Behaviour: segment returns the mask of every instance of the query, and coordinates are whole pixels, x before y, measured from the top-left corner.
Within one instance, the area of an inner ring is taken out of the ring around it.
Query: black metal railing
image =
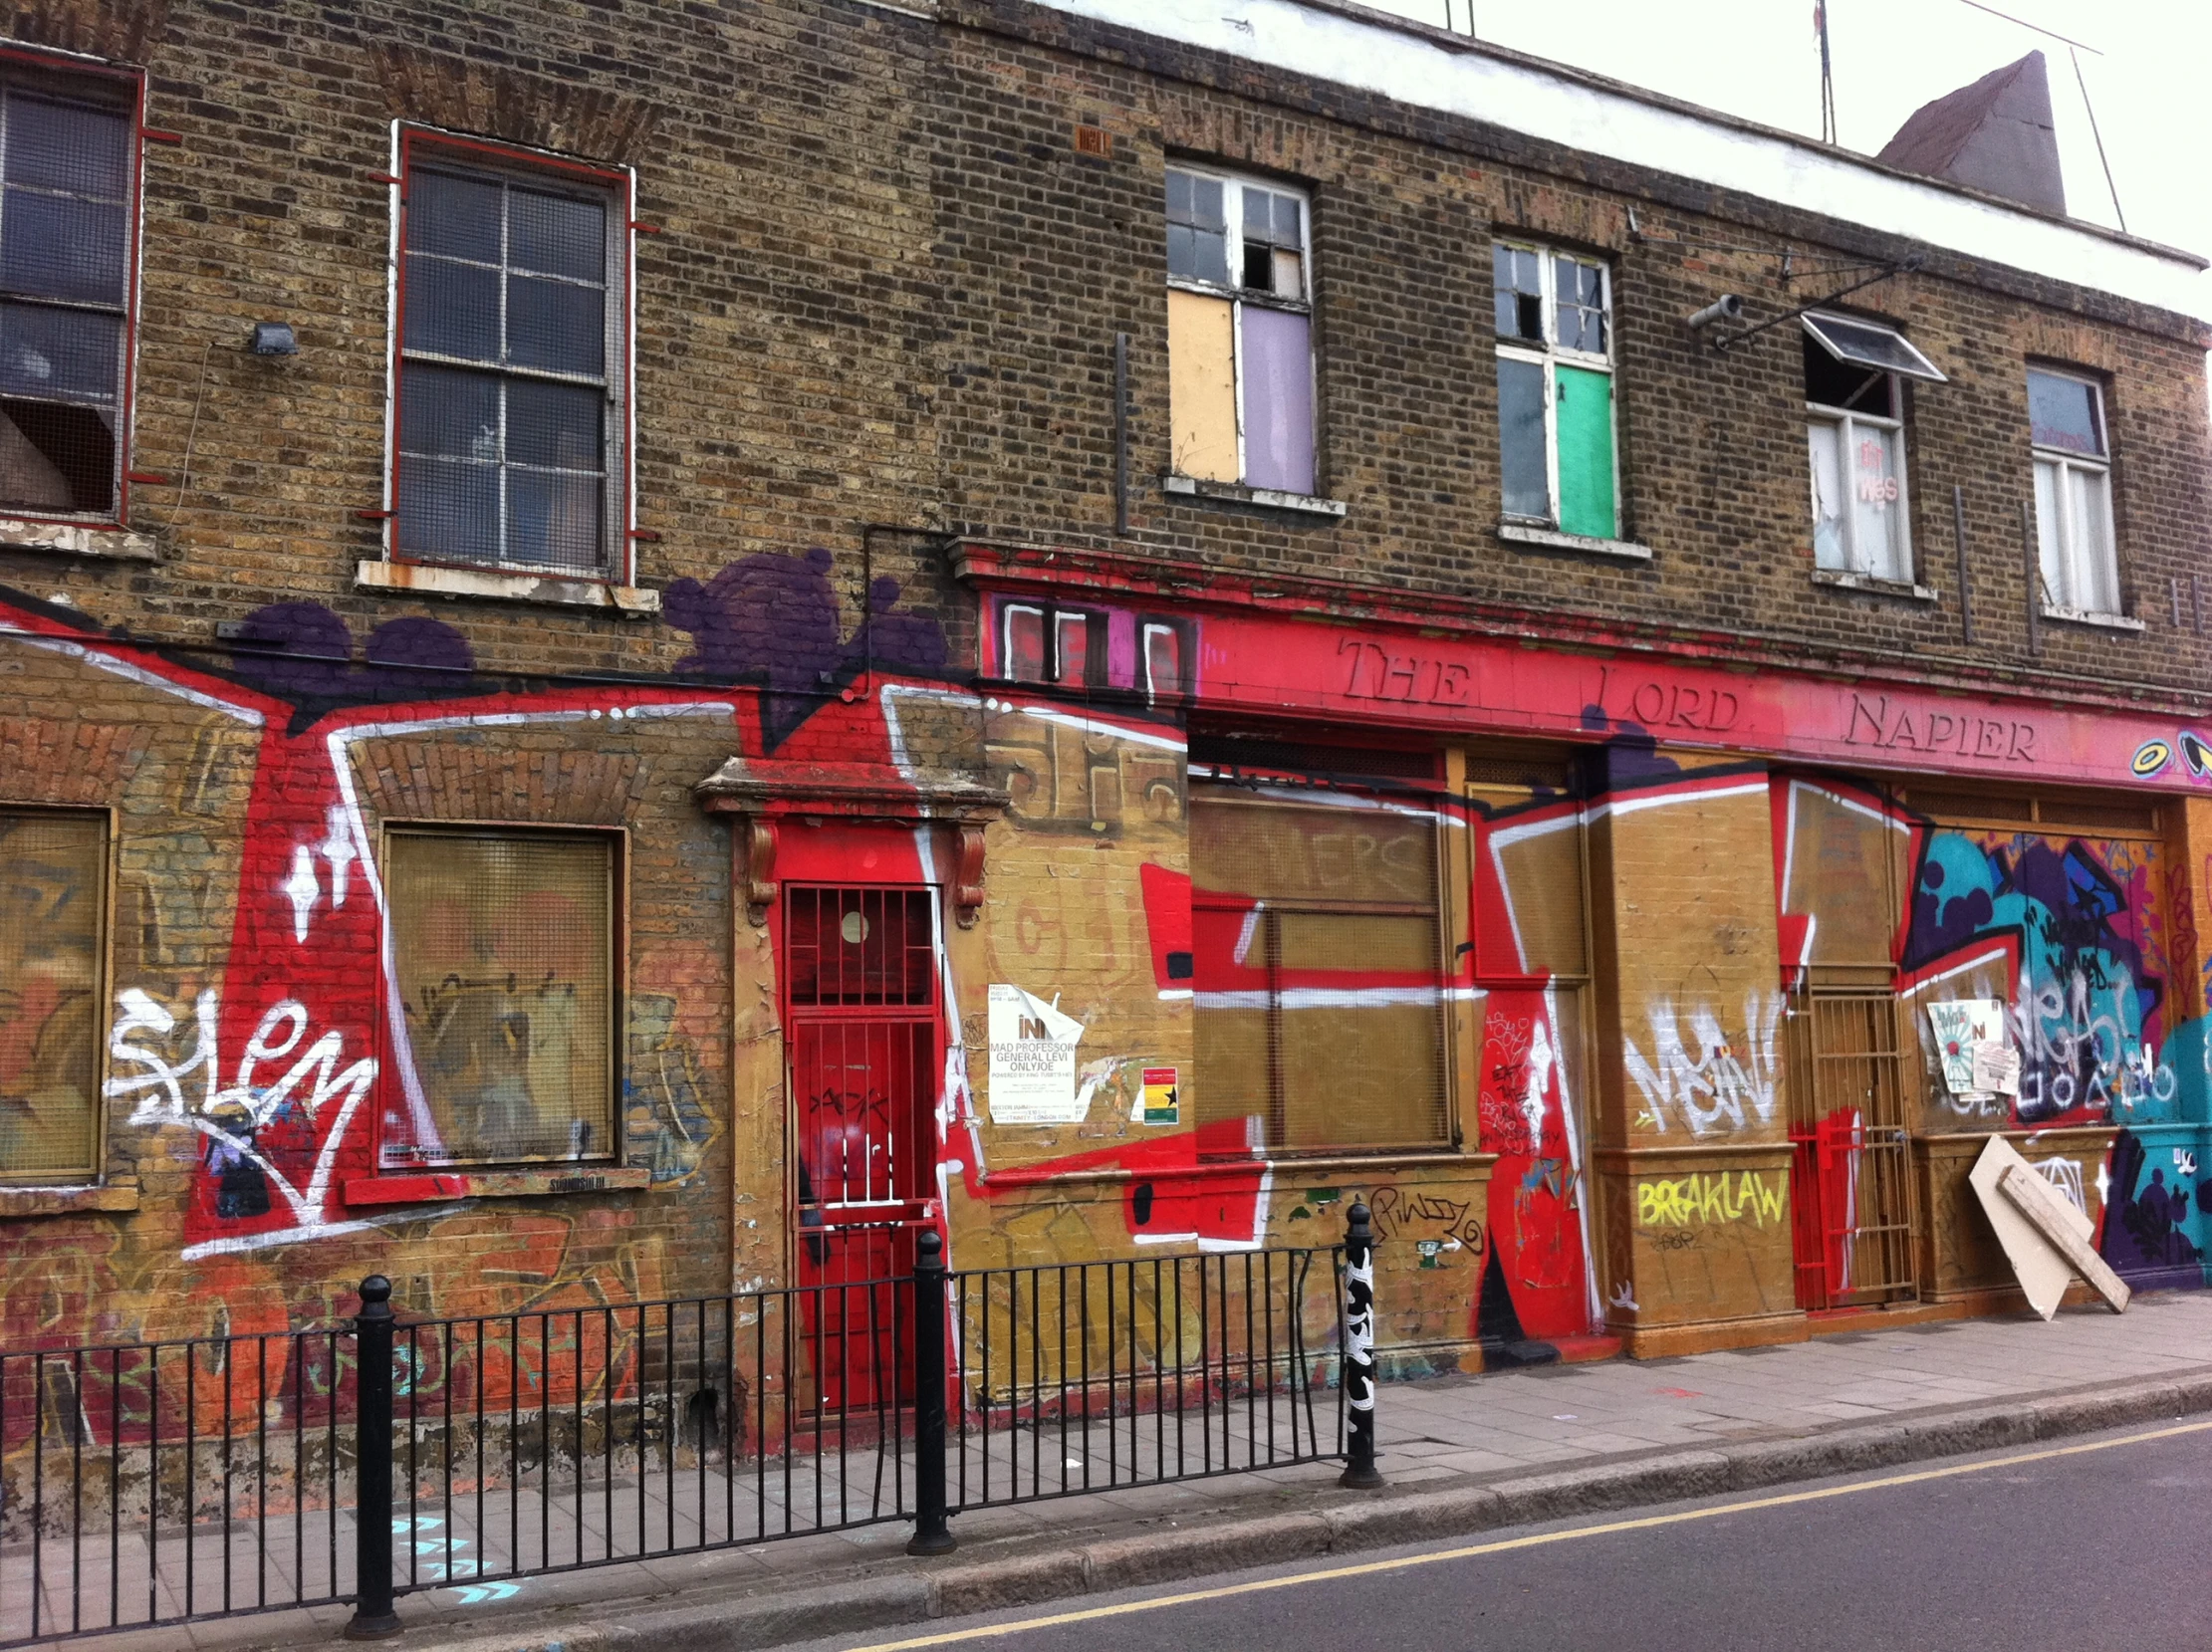
[[[0,1646],[290,1607],[352,1602],[356,1637],[397,1632],[400,1596],[444,1587],[496,1599],[527,1577],[908,1520],[917,1554],[950,1550],[960,1511],[1344,1458],[1351,1484],[1372,1482],[1371,1279],[1361,1207],[1342,1246],[946,1272],[935,1232],[918,1233],[909,1275],[695,1298],[419,1319],[395,1313],[381,1276],[364,1282],[360,1314],[336,1329],[0,1354]]]

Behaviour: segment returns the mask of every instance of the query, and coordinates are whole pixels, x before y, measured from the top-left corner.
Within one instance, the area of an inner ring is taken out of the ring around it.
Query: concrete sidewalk
[[[1294,1558],[1760,1486],[2212,1410],[2212,1293],[2138,1295],[2126,1315],[2072,1308],[2047,1325],[2028,1314],[1828,1335],[1809,1342],[1652,1361],[1558,1365],[1382,1386],[1377,1400],[1385,1491],[1346,1493],[1327,1464],[1089,1495],[956,1516],[959,1553],[927,1562],[904,1556],[905,1524],[524,1580],[520,1585],[437,1588],[401,1600],[405,1647],[454,1652],[653,1646],[655,1652],[755,1647]],[[328,1642],[347,1614],[327,1610],[108,1636],[103,1649],[299,1647]]]

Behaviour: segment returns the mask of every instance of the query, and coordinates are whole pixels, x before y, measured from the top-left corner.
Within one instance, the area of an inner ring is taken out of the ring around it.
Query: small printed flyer
[[[1079,1100],[1077,1088],[1077,1047],[1084,1033],[1084,1025],[1015,985],[992,984],[988,996],[988,1104],[995,1124],[1080,1124],[1088,1109],[1088,1097]]]

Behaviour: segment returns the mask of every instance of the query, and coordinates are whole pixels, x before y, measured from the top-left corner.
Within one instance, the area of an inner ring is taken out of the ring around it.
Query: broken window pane
[[[1243,192],[1243,286],[1289,299],[1304,299],[1303,264],[1302,204],[1296,197],[1247,186]]]
[[[1533,250],[1494,244],[1494,277],[1496,293],[1496,331],[1500,337],[1543,343],[1541,260]]]
[[[1498,374],[1504,512],[1507,516],[1544,521],[1551,519],[1545,415],[1545,367],[1539,363],[1500,356]]]
[[[2103,457],[2105,449],[2095,390],[2088,381],[2032,369],[2027,372],[2033,443],[2037,446],[2096,457]]]
[[[1554,259],[1556,287],[1557,342],[1561,348],[1601,354],[1607,350],[1605,307],[1602,268],[1564,256]]]
[[[1843,518],[1843,470],[1841,457],[1841,426],[1834,422],[1816,419],[1808,424],[1816,563],[1819,568],[1840,572],[1849,569]]]
[[[1894,379],[1887,372],[1840,361],[1809,339],[1804,348],[1807,401],[1817,405],[1889,417],[1895,416],[1893,391]]]

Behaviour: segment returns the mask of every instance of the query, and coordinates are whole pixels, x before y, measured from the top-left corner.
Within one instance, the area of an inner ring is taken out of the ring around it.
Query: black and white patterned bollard
[[[1355,1201],[1349,1212],[1346,1238],[1344,1370],[1342,1378],[1349,1415],[1347,1466],[1340,1483],[1347,1488],[1371,1489],[1384,1485],[1375,1465],[1375,1406],[1373,1245],[1368,1207]]]

